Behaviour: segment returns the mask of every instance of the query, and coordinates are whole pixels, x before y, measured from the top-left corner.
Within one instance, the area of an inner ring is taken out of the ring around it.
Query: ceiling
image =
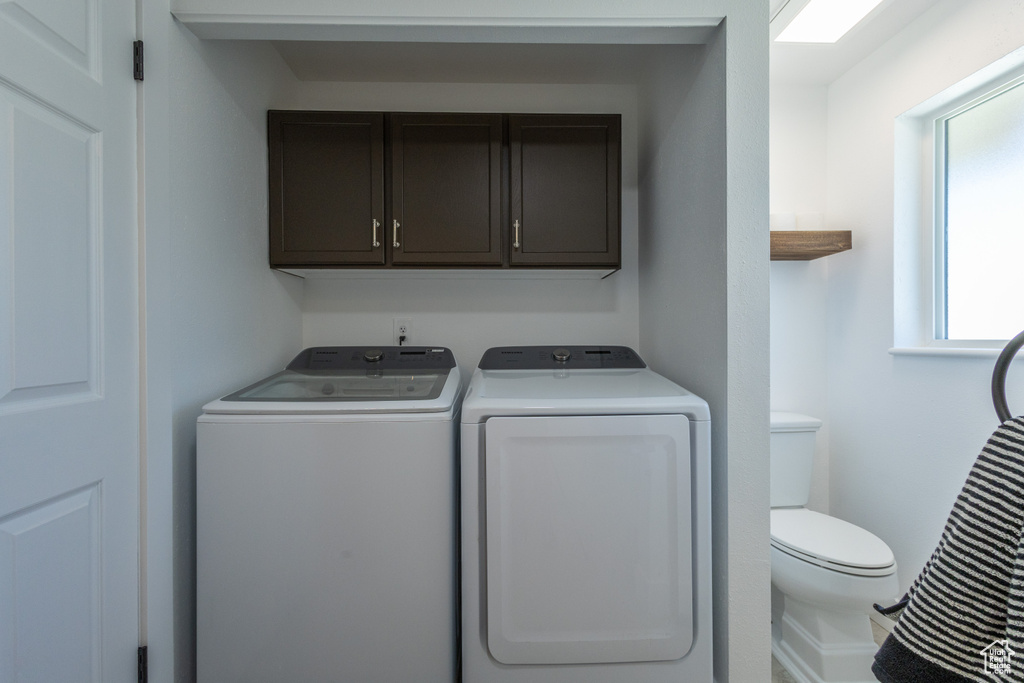
[[[652,67],[668,59],[677,59],[694,48],[682,45],[558,44],[415,43],[283,41],[274,44],[299,80],[322,81],[435,82],[635,83]],[[772,84],[828,85],[877,49],[934,5],[936,0],[885,0],[870,14],[835,44],[770,44],[770,76]],[[791,2],[800,3],[804,0],[768,0],[771,17]]]
[[[882,45],[935,4],[934,0],[886,0],[835,44],[796,44],[772,43],[770,49],[770,77],[772,83],[784,83],[806,85],[826,85],[835,80]],[[771,17],[790,1],[796,2],[800,0],[768,0]]]

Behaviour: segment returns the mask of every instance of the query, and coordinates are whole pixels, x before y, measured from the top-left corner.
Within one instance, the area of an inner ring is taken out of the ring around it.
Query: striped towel
[[[890,608],[875,608],[897,619],[894,629],[877,654],[872,669],[881,683],[940,683],[1024,681],[1024,416],[1004,422],[991,436],[976,461],[950,515],[936,549],[903,600]]]

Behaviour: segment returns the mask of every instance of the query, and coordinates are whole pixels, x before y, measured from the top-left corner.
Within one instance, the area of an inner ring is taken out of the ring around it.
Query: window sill
[[[1005,344],[1003,343],[997,346],[983,348],[977,347],[931,346],[925,347],[895,347],[889,349],[889,353],[894,356],[946,357],[996,359],[1001,352]]]

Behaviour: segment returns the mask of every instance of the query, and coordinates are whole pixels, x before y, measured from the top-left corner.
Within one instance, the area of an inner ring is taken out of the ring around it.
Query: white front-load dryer
[[[651,683],[712,680],[710,501],[710,415],[706,402],[646,367],[638,355],[628,347],[504,347],[488,349],[472,377],[463,404],[461,434],[461,525],[462,667],[464,683]]]
[[[274,683],[308,681],[335,683],[453,682],[457,677],[457,439],[460,374],[450,349],[417,347],[319,347],[305,350],[284,371],[206,406],[197,426],[197,671],[199,683]]]

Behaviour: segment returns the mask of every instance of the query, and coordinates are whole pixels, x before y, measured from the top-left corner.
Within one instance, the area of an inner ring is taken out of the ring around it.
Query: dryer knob
[[[552,355],[555,361],[563,363],[568,361],[571,357],[571,353],[568,349],[564,348],[557,348],[553,351]]]
[[[369,349],[364,353],[363,357],[365,361],[370,362],[377,362],[381,360],[384,356],[384,352],[380,349]]]

